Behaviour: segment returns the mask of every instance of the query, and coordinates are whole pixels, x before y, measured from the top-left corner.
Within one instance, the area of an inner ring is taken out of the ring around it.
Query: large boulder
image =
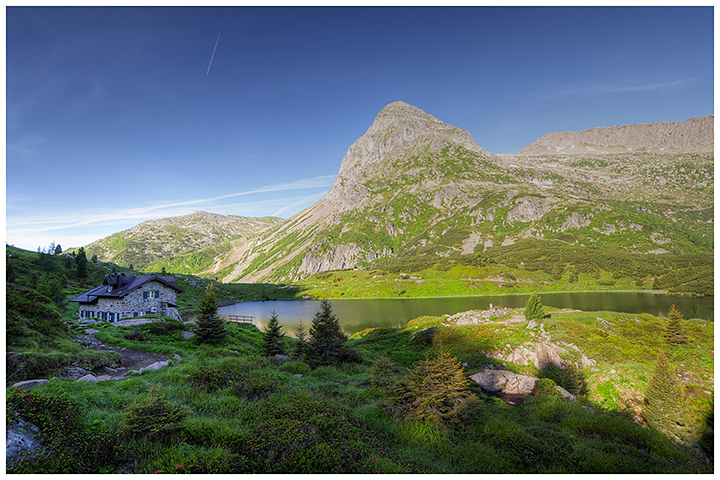
[[[530,376],[520,375],[504,370],[495,370],[487,369],[470,376],[469,378],[481,386],[482,389],[489,393],[502,393],[523,395],[532,394],[539,379]]]
[[[49,380],[45,379],[32,379],[34,380],[29,380],[18,382],[12,385],[13,388],[17,388],[27,390],[49,383]]]

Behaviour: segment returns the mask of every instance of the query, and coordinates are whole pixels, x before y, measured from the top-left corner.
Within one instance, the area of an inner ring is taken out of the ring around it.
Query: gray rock
[[[111,377],[108,375],[101,375],[96,378],[98,382],[107,381],[111,380]]]
[[[86,329],[85,332],[88,336],[89,335],[95,334],[100,332],[100,330],[96,329]]]
[[[560,386],[558,385],[557,385],[553,388],[556,390],[567,400],[573,403],[576,399],[575,395],[574,395],[570,393]]]
[[[174,360],[180,362],[182,359],[183,358],[178,355],[179,354],[174,354],[173,357]]]
[[[21,460],[33,458],[37,454],[42,453],[45,449],[38,440],[39,434],[39,429],[33,425],[24,421],[17,415],[8,427],[6,434],[6,468],[16,467]]]
[[[290,357],[286,355],[276,354],[275,357],[276,358],[281,360],[288,361],[290,360]]]
[[[62,377],[71,380],[76,380],[82,377],[94,373],[90,371],[79,367],[67,367],[61,374]]]
[[[28,380],[16,383],[11,386],[14,388],[24,389],[27,390],[49,383],[49,380],[45,379],[36,379],[32,380]]]
[[[530,394],[534,391],[535,386],[539,379],[503,370],[493,370],[488,369],[468,377],[472,380],[480,385],[482,389],[490,393],[495,393],[499,392],[517,394]]]
[[[157,370],[168,365],[170,361],[158,361],[146,367],[143,367],[138,370],[139,374],[145,371],[150,371]]]
[[[75,381],[80,382],[88,382],[95,383],[99,382],[98,378],[94,375],[92,374],[88,374]]]
[[[183,339],[187,339],[191,338],[195,336],[195,334],[191,332],[183,331],[182,334]]]

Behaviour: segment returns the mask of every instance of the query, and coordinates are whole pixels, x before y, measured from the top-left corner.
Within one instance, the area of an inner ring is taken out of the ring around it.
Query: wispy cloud
[[[181,215],[190,213],[190,207],[212,208],[220,213],[228,213],[232,209],[234,214],[253,216],[244,211],[249,210],[260,212],[258,216],[271,215],[278,215],[291,210],[315,198],[321,198],[324,192],[302,197],[298,201],[298,196],[275,198],[253,202],[229,204],[222,201],[232,198],[268,193],[277,193],[308,189],[329,189],[335,180],[336,176],[320,176],[312,178],[266,186],[261,188],[206,198],[194,199],[128,209],[97,211],[64,212],[60,214],[54,212],[36,216],[16,215],[6,215],[6,234],[8,239],[19,243],[21,238],[36,238],[40,233],[56,232],[61,230],[70,231],[99,225],[117,225],[133,221],[144,221],[150,219]]]
[[[618,82],[604,82],[600,83],[583,85],[573,84],[567,85],[542,95],[539,100],[544,101],[565,96],[583,96],[606,95],[621,93],[648,92],[654,92],[662,94],[682,89],[696,81],[693,77],[692,79],[681,79],[664,82],[634,82],[630,81]]]

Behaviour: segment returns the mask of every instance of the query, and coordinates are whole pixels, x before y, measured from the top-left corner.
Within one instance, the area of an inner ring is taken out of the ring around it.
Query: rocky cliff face
[[[596,153],[622,153],[639,151],[663,153],[694,152],[712,152],[714,147],[714,116],[710,115],[677,122],[661,122],[597,128],[574,132],[554,132],[547,134],[523,149],[517,154],[535,154],[554,153],[573,154]]]

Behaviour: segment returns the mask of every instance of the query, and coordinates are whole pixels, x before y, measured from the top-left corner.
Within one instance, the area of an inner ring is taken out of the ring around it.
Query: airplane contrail
[[[225,15],[226,16],[224,16],[220,31],[219,32],[212,54],[206,74],[206,76],[208,75],[212,64],[217,47],[224,25],[227,13],[227,9]]]

